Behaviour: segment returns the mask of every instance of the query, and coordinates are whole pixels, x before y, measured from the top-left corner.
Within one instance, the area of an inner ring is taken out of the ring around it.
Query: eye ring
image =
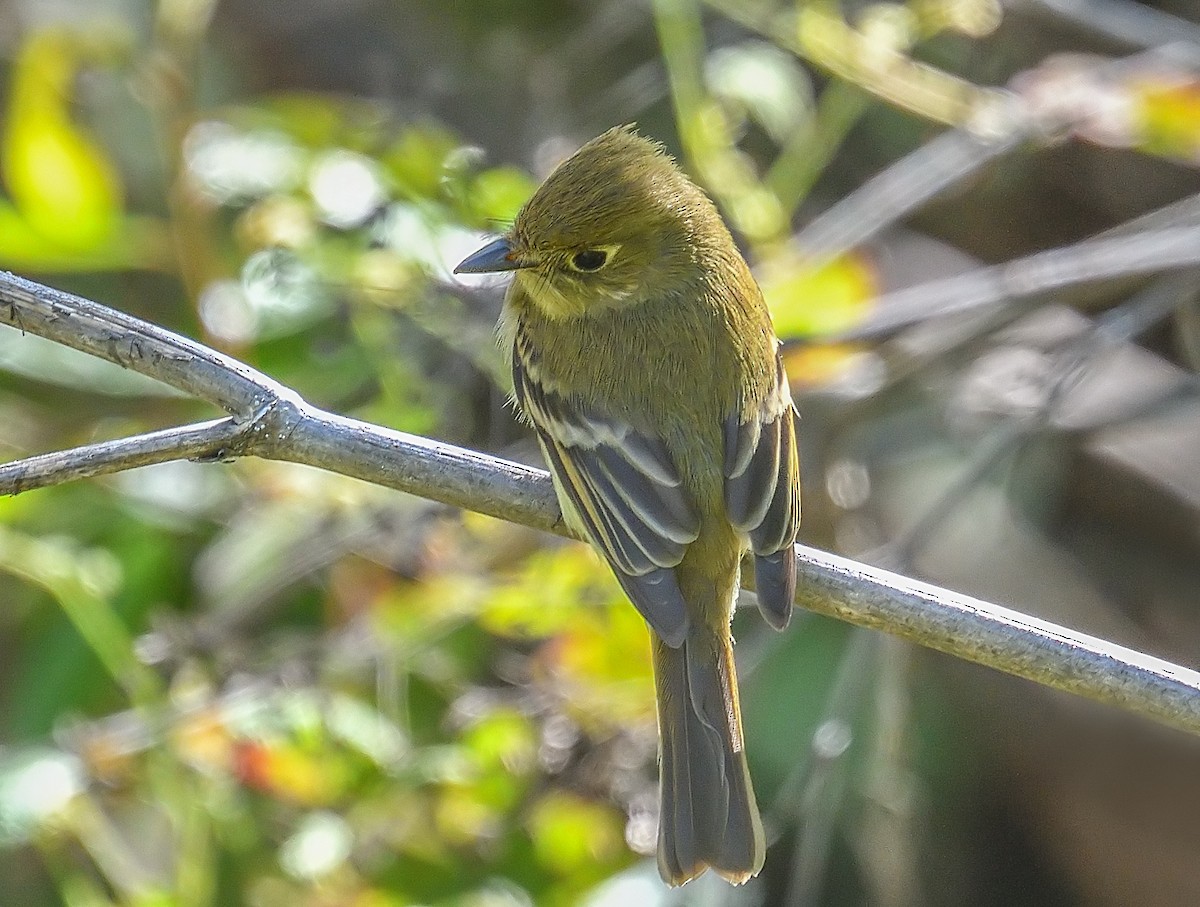
[[[588,273],[598,271],[608,262],[610,255],[609,251],[605,249],[586,249],[575,253],[571,256],[570,263],[573,269],[581,272]]]

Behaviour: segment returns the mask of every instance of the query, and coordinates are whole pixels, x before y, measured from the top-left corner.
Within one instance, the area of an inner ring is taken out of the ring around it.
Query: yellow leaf
[[[8,113],[2,141],[4,178],[13,200],[29,226],[63,246],[87,251],[104,243],[116,231],[122,209],[122,188],[117,174],[102,148],[70,116],[72,84],[83,62],[80,41],[64,31],[50,30],[33,35],[20,51],[14,65]]]
[[[760,284],[773,317],[777,334],[782,338],[824,336],[838,333],[861,323],[870,312],[870,303],[877,294],[877,278],[874,270],[861,254],[852,253],[834,259],[815,269],[794,258],[778,259],[763,266]]]
[[[537,740],[529,719],[514,709],[498,708],[471,726],[463,735],[463,742],[483,767],[502,767],[506,773],[514,775],[527,774],[536,763]]]
[[[509,580],[497,587],[482,604],[479,621],[490,633],[517,638],[538,638],[550,636],[567,628],[597,600],[596,584],[605,581],[606,568],[588,548],[582,545],[563,545],[537,552],[523,562]]]
[[[329,754],[314,754],[288,744],[251,741],[241,741],[234,748],[234,772],[242,783],[285,801],[310,806],[328,805],[344,792],[348,779],[345,764]]]
[[[841,379],[862,360],[858,358],[863,352],[862,345],[846,344],[822,344],[786,349],[784,353],[784,363],[792,389],[825,387]]]
[[[482,172],[475,179],[470,196],[472,207],[483,224],[509,224],[515,217],[520,208],[531,195],[536,186],[524,172],[512,167],[501,167]]]
[[[1140,146],[1147,151],[1200,164],[1200,80],[1190,80],[1145,82],[1134,87],[1135,107],[1139,120]]]
[[[166,269],[169,265],[173,255],[167,225],[156,217],[131,216],[120,219],[116,230],[102,243],[86,249],[61,242],[61,237],[45,234],[27,219],[22,212],[0,199],[0,267],[14,270],[74,272],[118,270],[134,267]]]
[[[598,734],[610,733],[613,727],[625,727],[631,723],[653,720],[654,694],[647,628],[640,615],[621,594],[614,579],[611,599],[607,606],[580,612],[568,628],[541,648],[533,665],[535,682],[563,697],[563,707],[583,728]]]
[[[612,860],[622,852],[624,844],[624,822],[622,817],[611,807],[561,791],[554,791],[533,806],[528,820],[535,853],[540,863],[555,872],[565,875],[584,870],[598,862]]]
[[[448,785],[440,791],[434,810],[434,818],[437,833],[448,843],[454,845],[468,845],[498,832],[501,812],[481,798],[474,787],[463,785]]]

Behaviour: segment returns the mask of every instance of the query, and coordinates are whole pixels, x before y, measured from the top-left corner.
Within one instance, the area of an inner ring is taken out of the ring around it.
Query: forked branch
[[[307,464],[535,528],[566,534],[549,477],[544,471],[322,411],[259,372],[202,345],[99,304],[7,274],[0,274],[0,322],[116,363],[216,405],[229,413],[227,418],[20,460],[0,467],[0,493],[7,494],[173,459],[220,459],[245,455]],[[802,546],[797,552],[800,575],[798,603],[809,610],[894,635],[993,668],[1146,715],[1167,724],[1200,734],[1200,673],[1004,608]]]

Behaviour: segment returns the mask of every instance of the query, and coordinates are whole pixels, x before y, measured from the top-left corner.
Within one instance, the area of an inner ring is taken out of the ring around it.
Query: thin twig
[[[91,302],[0,273],[0,321],[89,352],[225,406],[246,428],[238,443],[244,454],[312,465],[530,526],[566,534],[548,474],[482,454],[323,412],[247,366],[172,333]],[[1200,735],[1200,673],[1020,613],[809,548],[798,548],[799,604],[813,611],[884,632],[984,665],[1137,712]],[[11,480],[0,493],[16,491]]]
[[[960,186],[994,161],[1033,141],[1062,140],[1078,123],[1096,117],[1096,111],[1082,103],[1076,109],[1060,110],[1042,100],[1005,89],[991,89],[981,93],[969,120],[927,142],[894,163],[812,220],[794,239],[794,245],[809,263],[816,264],[844,253],[872,239],[929,202]],[[1178,63],[1166,48],[1159,48],[1095,64],[1091,75],[1097,80],[1140,72],[1154,63]]]
[[[1121,223],[1103,232],[1099,236],[1104,237],[1122,235],[1167,227],[1200,226],[1200,192],[1182,198]]]
[[[1181,60],[1193,63],[1200,62],[1200,25],[1165,11],[1144,5],[1112,0],[1024,0],[1023,5],[1044,10],[1087,32],[1137,48],[1156,48]]]
[[[1009,128],[982,134],[963,129],[953,129],[943,133],[894,163],[806,225],[795,237],[794,244],[807,262],[816,263],[835,257],[868,241],[918,208],[956,186],[992,161],[1004,156],[1030,138],[1030,129],[1017,124],[1015,120]]]
[[[1086,240],[1069,246],[1039,252],[1012,261],[899,290],[879,298],[875,318],[832,339],[843,341],[859,341],[887,336],[913,324],[933,318],[959,314],[1002,303],[1038,296],[1053,291],[1121,278],[1138,277],[1200,265],[1200,226],[1172,227]]]
[[[809,263],[818,264],[860,246],[930,202],[961,185],[991,163],[1030,142],[1066,138],[1077,124],[1097,114],[1085,105],[1073,110],[1059,110],[1043,102],[1011,91],[994,89],[978,105],[971,120],[925,143],[866,182],[809,223],[797,235],[794,244]],[[1154,64],[1178,64],[1165,47],[1098,63],[1091,68],[1093,78],[1120,78],[1122,73],[1137,73]],[[1132,221],[1125,227],[1135,229],[1169,226],[1161,222],[1134,225]]]
[[[194,425],[174,428],[31,457],[0,465],[0,489],[3,493],[14,494],[78,479],[96,477],[152,464],[185,459],[225,459],[238,453],[247,428],[230,417]]]
[[[870,562],[902,572],[909,572],[919,552],[984,478],[1010,459],[1013,453],[1060,418],[1063,401],[1085,376],[1088,369],[1103,361],[1104,353],[1122,343],[1127,343],[1194,299],[1199,291],[1196,272],[1186,272],[1161,278],[1129,300],[1099,316],[1079,335],[1069,338],[1053,353],[1057,362],[1036,412],[1012,414],[996,435],[974,453],[965,470],[953,480],[913,522],[887,543],[869,554]],[[1194,400],[1194,387],[1189,397]]]

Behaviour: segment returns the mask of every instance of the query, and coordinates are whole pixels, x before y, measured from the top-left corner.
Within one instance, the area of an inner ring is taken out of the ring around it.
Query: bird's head
[[[551,318],[579,317],[599,311],[629,306],[661,294],[682,292],[705,275],[703,258],[711,249],[733,244],[710,199],[684,175],[660,145],[636,134],[630,127],[613,128],[582,147],[552,172],[519,213],[510,231],[458,264],[457,273],[515,271],[515,279],[533,303]]]

